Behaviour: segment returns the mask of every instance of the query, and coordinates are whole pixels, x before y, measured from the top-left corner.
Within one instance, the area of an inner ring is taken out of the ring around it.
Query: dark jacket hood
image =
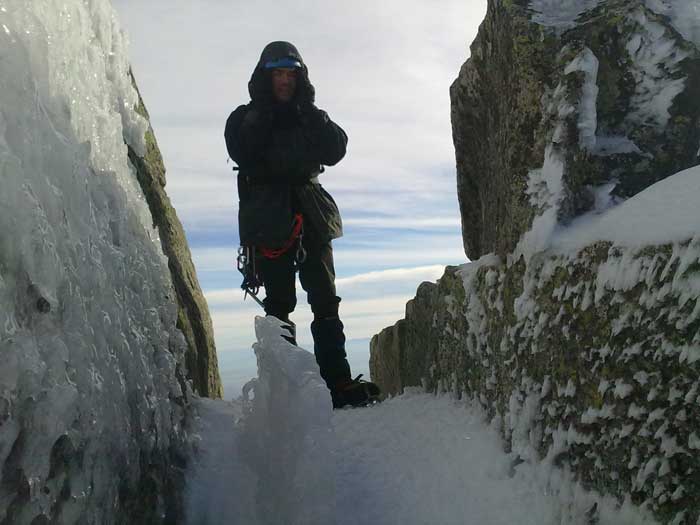
[[[274,99],[272,94],[271,75],[269,70],[264,69],[264,64],[267,62],[289,57],[297,60],[303,65],[298,74],[297,87],[294,99],[294,103],[315,103],[315,90],[309,80],[308,68],[304,62],[302,56],[293,44],[283,41],[276,41],[268,44],[263,50],[248,84],[248,88],[251,99],[254,103],[264,105],[274,105]]]

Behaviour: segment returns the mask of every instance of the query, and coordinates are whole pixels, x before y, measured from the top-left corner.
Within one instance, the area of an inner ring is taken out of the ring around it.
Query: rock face
[[[465,251],[476,262],[448,269],[437,284],[423,283],[406,309],[406,318],[371,339],[371,376],[390,395],[412,385],[474,399],[501,429],[507,448],[522,461],[544,461],[571,470],[585,487],[648,507],[663,523],[696,523],[700,514],[700,258],[700,217],[695,203],[700,192],[700,123],[699,72],[700,14],[691,1],[564,1],[551,10],[545,0],[520,1],[489,1],[487,17],[452,90],[452,117]]]
[[[688,38],[697,38],[697,29],[687,26],[681,10],[668,12],[674,4],[688,4],[686,18],[693,15],[691,4],[684,1],[592,0],[563,3],[552,8],[547,1],[489,0],[487,15],[471,48],[471,55],[451,88],[453,133],[458,171],[458,195],[461,209],[465,252],[472,260],[492,251],[502,256],[512,251],[544,205],[551,208],[558,221],[565,223],[600,204],[595,189],[607,183],[613,197],[628,198],[653,183],[697,163],[700,138],[700,62],[697,49]]]
[[[430,391],[474,397],[500,425],[507,448],[528,461],[540,460],[571,469],[585,486],[648,506],[665,522],[685,513],[688,523],[695,523],[700,511],[700,327],[700,239],[634,249],[603,242],[594,244],[573,255],[552,255],[532,263],[508,265],[493,255],[463,267],[448,267],[436,286],[425,282],[407,308],[406,318],[371,339],[371,375],[385,391],[394,395],[407,386],[424,386]]]
[[[182,522],[185,461],[191,448],[190,423],[192,388],[215,397],[220,391],[209,321],[179,225],[163,191],[164,172],[153,136],[130,75],[125,42],[109,0],[72,0],[45,3],[6,0],[0,14],[0,524],[89,524]]]
[[[150,124],[146,136],[146,154],[141,156],[129,145],[129,158],[136,171],[137,178],[142,189],[153,218],[153,226],[157,228],[160,238],[163,251],[168,258],[168,265],[176,293],[178,305],[178,327],[183,333],[187,342],[186,362],[188,379],[192,380],[195,392],[205,397],[218,398],[223,397],[223,387],[219,374],[212,322],[206,301],[200,288],[183,228],[165,191],[166,180],[164,163]],[[150,118],[140,95],[137,110],[145,119]],[[132,82],[136,90],[136,84],[132,75]]]

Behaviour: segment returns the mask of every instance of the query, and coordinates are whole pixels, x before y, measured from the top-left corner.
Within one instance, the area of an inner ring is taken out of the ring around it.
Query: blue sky
[[[201,284],[210,305],[226,397],[236,397],[244,380],[255,375],[253,318],[262,312],[251,300],[243,302],[235,260],[238,242],[236,181],[223,142],[223,125],[232,109],[248,101],[247,82],[264,45],[273,40],[293,41],[304,57],[317,92],[317,104],[349,133],[347,158],[321,175],[321,182],[337,201],[345,223],[345,236],[334,242],[335,262],[351,365],[356,373],[368,373],[368,339],[403,316],[406,303],[422,280],[437,280],[446,264],[464,264],[456,190],[455,161],[451,135],[449,88],[466,58],[486,8],[486,0],[347,2],[310,1],[168,0],[113,0],[122,25],[130,37],[133,68],[152,121],[167,167],[167,191],[185,228]],[[297,285],[299,305],[292,317],[299,325],[299,342],[308,349],[312,347],[308,325],[311,319],[304,292]]]

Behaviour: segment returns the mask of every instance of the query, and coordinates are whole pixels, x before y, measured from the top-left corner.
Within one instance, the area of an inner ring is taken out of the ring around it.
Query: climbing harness
[[[302,245],[303,231],[303,217],[301,214],[297,213],[294,218],[294,223],[292,228],[292,232],[289,238],[281,248],[277,249],[269,249],[264,247],[260,247],[261,254],[268,259],[276,259],[287,253],[294,244],[298,242],[297,247],[297,251],[295,255],[295,260],[298,264],[302,264],[306,259],[306,252]]]
[[[237,263],[237,268],[243,276],[241,287],[244,291],[244,300],[249,294],[264,309],[264,303],[258,297],[259,290],[264,284],[257,267],[257,259],[258,253],[268,259],[276,259],[287,253],[296,243],[296,250],[294,260],[296,270],[307,260],[307,253],[303,245],[303,214],[297,213],[294,217],[291,235],[282,247],[278,249],[271,249],[260,246],[240,246],[238,250]],[[231,170],[240,172],[239,166],[233,166]],[[320,171],[323,172],[323,166]]]
[[[276,259],[287,253],[296,243],[296,250],[294,259],[295,265],[295,270],[307,260],[307,253],[303,245],[303,216],[298,213],[295,217],[290,237],[280,249],[271,249],[263,247],[247,246],[242,246],[238,248],[237,266],[243,277],[243,281],[240,287],[245,291],[244,300],[249,294],[264,309],[264,303],[257,297],[260,287],[265,285],[258,271],[257,264],[257,257],[258,253],[262,256],[268,259]]]

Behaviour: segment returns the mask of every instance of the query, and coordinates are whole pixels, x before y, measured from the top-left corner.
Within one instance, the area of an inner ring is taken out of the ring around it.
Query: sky
[[[369,338],[404,316],[405,305],[422,281],[438,279],[446,266],[465,263],[456,190],[455,158],[451,132],[449,89],[466,58],[486,9],[486,0],[403,0],[336,2],[314,0],[242,2],[238,0],[113,0],[122,28],[129,34],[132,66],[167,168],[167,190],[185,230],[202,288],[209,303],[226,398],[237,397],[245,380],[256,375],[253,319],[263,311],[250,299],[244,300],[235,263],[238,240],[236,180],[223,141],[223,126],[232,109],[249,101],[247,83],[264,45],[273,40],[288,40],[296,45],[308,66],[310,78],[316,89],[316,101],[349,135],[347,157],[321,175],[321,183],[334,196],[343,217],[345,236],[333,242],[338,292],[342,298],[340,314],[347,331],[349,360],[354,372],[368,374]],[[299,345],[313,349],[308,326],[312,318],[303,290],[297,283],[298,305],[291,318],[297,323]]]

